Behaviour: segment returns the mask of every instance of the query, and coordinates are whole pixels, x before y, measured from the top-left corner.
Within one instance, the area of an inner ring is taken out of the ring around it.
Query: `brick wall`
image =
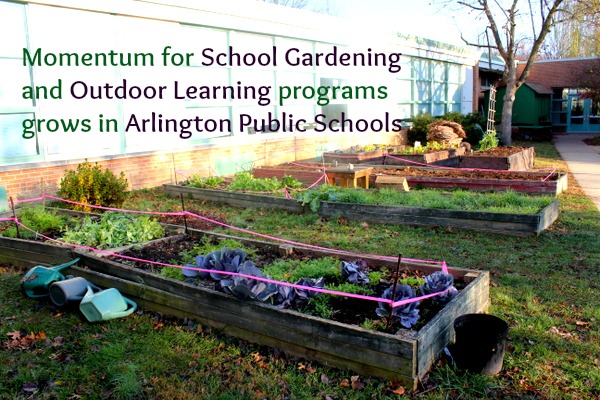
[[[250,170],[253,166],[268,165],[275,165],[286,162],[313,159],[322,151],[349,147],[353,145],[378,144],[406,144],[406,132],[399,133],[381,133],[309,134],[279,138],[275,137],[262,139],[258,137],[248,144],[241,146],[231,144],[232,139],[228,139],[229,143],[199,147],[189,151],[157,152],[148,154],[107,157],[103,159],[90,158],[89,162],[97,162],[104,168],[108,168],[117,175],[123,170],[132,189],[148,188],[175,182],[176,173],[178,182],[195,173],[207,176],[215,171],[221,174],[235,172],[235,170]],[[48,162],[5,167],[0,170],[0,186],[5,186],[9,196],[19,199],[34,197],[43,194],[55,194],[66,170],[75,169],[84,159],[56,163]],[[239,155],[244,154],[245,158]]]
[[[561,88],[574,88],[579,87],[582,81],[590,71],[597,71],[600,64],[600,57],[591,58],[569,59],[541,61],[534,63],[530,71],[527,81],[532,82],[541,83],[548,87],[552,88],[556,87]],[[526,64],[518,64],[518,72],[521,73]]]

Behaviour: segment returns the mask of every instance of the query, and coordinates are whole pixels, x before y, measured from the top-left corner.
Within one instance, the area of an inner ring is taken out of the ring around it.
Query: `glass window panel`
[[[271,36],[250,34],[236,32],[232,32],[230,36],[230,43],[233,48],[233,52],[241,55],[242,57],[246,54],[252,54],[258,58],[261,53],[265,53],[267,55],[259,57],[263,64],[272,56],[273,48],[273,40]],[[254,65],[261,68],[272,68],[273,62],[272,58],[270,58],[270,62],[265,66],[260,66],[258,63]]]
[[[408,80],[398,80],[393,88],[390,88],[390,92],[388,92],[392,97],[397,99],[401,101],[412,101],[412,81]]]
[[[397,113],[397,117],[402,119],[406,118],[410,118],[413,114],[412,113],[412,105],[410,104],[401,104],[399,105],[398,106]]]
[[[176,80],[177,84],[177,97],[186,97],[176,101],[185,103],[186,107],[197,106],[218,106],[229,105],[231,101],[231,90],[223,87],[233,86],[233,98],[238,97],[238,91],[243,98],[247,90],[251,98],[252,93],[251,88],[245,90],[245,87],[254,86],[252,83],[242,82],[235,81],[230,84],[228,68],[191,67],[180,70]],[[175,82],[173,82],[171,92],[174,97]],[[207,99],[199,97],[208,97]]]
[[[205,49],[209,49],[206,54],[214,58],[219,53],[226,52],[228,49],[228,35],[226,30],[185,26],[183,26],[181,33],[178,38],[185,40],[189,49],[195,49],[196,54],[192,57],[192,66],[201,66],[203,62],[205,63],[210,62],[210,59],[205,59],[202,53]]]
[[[444,114],[446,109],[445,104],[443,103],[437,103],[433,105],[433,111],[432,115],[436,116],[440,116]]]
[[[420,59],[417,59],[413,61],[413,65],[414,77],[418,80],[429,80],[430,78],[430,74],[429,61]]]
[[[30,139],[24,139],[22,135],[24,130],[22,122],[26,119],[33,119],[34,113],[27,113],[25,114],[0,114],[0,158],[11,157],[16,157],[35,156],[39,154],[38,140],[37,135]],[[35,133],[35,128],[30,129]]]
[[[433,74],[433,79],[436,81],[446,81],[446,64],[438,62],[432,62]]]
[[[299,65],[290,65],[286,62],[285,62],[278,66],[279,68],[292,69],[296,71],[301,70],[313,70],[313,65],[302,65],[302,60],[304,60],[305,54],[309,54],[312,58],[313,52],[313,42],[310,41],[294,40],[283,38],[277,38],[277,47],[280,60],[285,60],[286,53],[290,63]]]
[[[453,64],[449,64],[448,67],[448,80],[449,82],[458,83],[461,81],[461,66]]]
[[[23,48],[27,48],[26,34],[25,13],[23,5],[12,3],[0,2],[0,38],[4,38],[0,42],[0,56],[9,57],[16,57],[21,58],[23,53]],[[10,38],[10,40],[5,39]]]
[[[33,107],[33,100],[23,99],[23,86],[31,86],[31,78],[29,72],[29,68],[22,66],[21,60],[9,59],[0,59],[0,70],[4,76],[8,78],[0,80],[0,107],[8,108],[29,107]]]
[[[416,111],[417,111],[415,115],[419,113],[430,113],[431,115],[431,109],[430,104],[426,103],[419,103],[421,104],[416,104]]]
[[[275,129],[275,122],[279,120],[276,116],[274,107],[270,106],[264,107],[247,107],[233,107],[232,111],[233,117],[233,134],[263,134],[265,129],[269,130],[269,116],[271,119],[271,126]],[[261,132],[256,132],[257,130]]]
[[[446,101],[446,84],[444,83],[434,82],[432,86],[432,97],[433,101]]]
[[[237,84],[238,80],[242,85],[249,86],[253,86],[258,89],[260,87],[271,87],[268,91],[270,92],[262,97],[267,98],[272,106],[274,103],[275,97],[272,89],[274,85],[274,72],[272,71],[249,69],[232,69],[232,82]],[[257,104],[257,100],[251,98],[247,100],[235,100],[234,103],[248,105]],[[263,91],[267,89],[259,89]]]
[[[430,101],[431,97],[430,90],[430,82],[428,81],[417,81],[415,86],[416,92],[416,96],[415,100],[418,101]]]
[[[456,102],[460,102],[461,100],[462,93],[461,86],[456,84],[449,84],[448,87],[448,96],[450,101]]]

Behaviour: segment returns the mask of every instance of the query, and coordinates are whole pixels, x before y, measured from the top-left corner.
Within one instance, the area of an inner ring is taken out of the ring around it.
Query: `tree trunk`
[[[514,79],[508,82],[506,87],[506,91],[504,95],[503,102],[503,106],[501,120],[501,135],[502,145],[507,146],[512,146],[512,127],[513,105],[515,100],[515,96],[517,88]]]

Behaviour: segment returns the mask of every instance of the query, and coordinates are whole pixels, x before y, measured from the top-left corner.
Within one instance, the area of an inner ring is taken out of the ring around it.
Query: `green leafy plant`
[[[53,210],[49,210],[40,205],[31,206],[23,208],[18,210],[18,218],[21,223],[26,226],[37,232],[44,233],[60,232],[67,225],[68,219],[65,215],[58,214]],[[12,223],[3,231],[1,231],[2,235],[9,237],[16,238],[17,236],[17,229]],[[19,231],[21,239],[29,239],[33,238],[37,235],[33,232],[24,228],[20,228]]]
[[[135,215],[112,212],[107,212],[102,215],[100,220],[96,221],[89,217],[84,218],[80,226],[66,229],[62,238],[65,242],[105,249],[143,242],[162,237],[164,236],[164,229],[160,223],[155,218],[148,215],[135,216]]]
[[[179,280],[183,280],[184,278],[183,271],[182,273],[182,268],[172,267],[165,266],[160,269],[160,275],[165,277],[174,279]]]
[[[299,202],[303,205],[308,205],[313,212],[317,212],[319,208],[321,201],[336,201],[337,195],[339,188],[335,186],[329,185],[321,185],[319,187],[302,192],[299,193],[297,198]]]
[[[429,130],[428,125],[436,121],[438,119],[428,113],[420,113],[412,118],[412,127],[408,131],[408,139],[409,143],[414,144],[415,141],[419,141],[422,143],[426,143],[426,136]]]
[[[77,166],[76,170],[66,171],[64,177],[61,179],[58,194],[61,197],[68,200],[85,204],[108,207],[120,207],[128,197],[128,182],[123,171],[118,177],[108,169],[103,170],[98,163],[92,164],[86,161]],[[71,208],[88,212],[93,208],[83,205],[70,205]]]
[[[483,150],[482,151],[497,147],[499,145],[499,141],[497,137],[497,135],[495,131],[487,131],[483,136],[480,142],[479,143],[479,150]]]
[[[202,177],[198,175],[194,175],[187,181],[187,185],[189,186],[201,188],[216,188],[221,187],[224,183],[224,178],[220,176],[216,176]]]
[[[340,261],[332,257],[324,257],[306,260],[286,259],[277,260],[270,264],[264,266],[263,271],[274,279],[292,282],[304,278],[317,278],[322,277],[331,282],[337,281],[341,278]]]
[[[302,182],[296,181],[292,176],[286,176],[281,182],[276,178],[255,178],[250,172],[241,172],[236,174],[227,188],[231,190],[253,191],[260,192],[271,192],[281,190],[286,187],[298,188],[302,186]]]
[[[436,151],[445,150],[453,147],[450,147],[438,142],[428,142],[425,146],[415,147],[408,148],[397,152],[399,154],[423,154]]]

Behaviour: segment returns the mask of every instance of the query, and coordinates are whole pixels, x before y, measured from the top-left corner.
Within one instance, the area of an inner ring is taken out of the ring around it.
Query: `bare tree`
[[[305,0],[260,0],[267,3],[285,6],[293,8],[302,9],[307,9],[319,13],[332,15],[336,15],[335,6],[332,4],[334,0],[317,1]]]
[[[468,45],[480,47],[488,47],[505,60],[505,68],[503,74],[503,79],[506,85],[501,120],[501,134],[503,145],[512,145],[512,121],[513,107],[517,90],[526,80],[543,43],[547,35],[553,27],[562,22],[557,16],[561,5],[566,0],[522,0],[457,0],[444,3],[455,3],[475,14],[486,22],[487,27],[494,41],[488,46],[484,46],[471,42],[463,37],[463,41]],[[531,46],[528,56],[526,54],[525,67],[519,75],[517,67],[518,55],[522,54],[523,40],[527,40],[525,33],[517,31],[517,25],[521,28],[531,24]]]
[[[262,0],[262,1],[273,4],[279,5],[286,6],[299,9],[304,8],[308,5],[308,0]]]
[[[600,54],[600,18],[598,18],[600,11],[600,0],[566,0],[562,8],[558,13],[560,19],[565,21],[554,28],[547,37],[545,42],[541,48],[540,57],[547,59],[568,58],[594,56]]]

